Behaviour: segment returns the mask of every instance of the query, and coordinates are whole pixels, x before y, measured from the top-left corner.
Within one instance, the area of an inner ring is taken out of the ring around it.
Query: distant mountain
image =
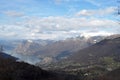
[[[33,41],[27,41],[18,45],[16,49],[15,50],[14,49],[15,53],[20,54],[27,56],[35,56],[40,59],[41,59],[41,63],[49,63],[53,61],[57,61],[68,57],[72,53],[84,48],[85,48],[94,44],[104,39],[106,37],[104,36],[96,36],[88,38],[87,38],[83,36],[80,36],[76,38],[69,38],[65,40],[55,41],[56,42],[51,42],[51,44],[47,43],[46,45],[42,45]],[[41,42],[40,40],[39,42]]]
[[[12,39],[14,40],[8,40],[0,39],[0,46],[3,46],[5,52],[9,53],[7,54],[13,53],[13,50],[17,47],[19,46],[17,45],[25,44],[26,42],[39,44],[39,45],[43,46],[49,44],[50,44],[54,41],[50,40],[42,40],[38,39],[34,40],[20,39],[16,40]],[[36,46],[37,46],[37,45],[36,44]]]
[[[18,58],[22,61],[23,61],[33,64],[39,61],[39,59],[35,56],[30,54],[34,53],[31,51],[34,51],[37,47],[37,49],[42,46],[46,46],[45,45],[53,43],[55,41],[47,40],[42,40],[38,39],[34,40],[21,40],[23,39],[19,40],[6,40],[0,39],[0,47],[1,45],[3,47],[3,51],[7,53],[8,54],[9,54]],[[29,55],[24,55],[27,54],[28,54],[27,51],[28,53],[29,51]],[[24,53],[24,54],[21,54],[21,52]],[[24,45],[25,43],[26,45],[27,46]],[[15,50],[18,49],[20,50]],[[17,54],[18,53],[20,54]]]
[[[41,49],[45,46],[53,43],[55,41],[43,40],[25,40],[23,41],[17,45],[18,46],[14,49],[14,53],[17,53],[25,55],[36,55],[35,52],[39,50],[40,49]]]
[[[120,34],[113,34],[115,35],[111,35],[105,38],[109,39],[112,39],[120,37]]]
[[[9,57],[9,60],[8,58],[4,58],[4,56],[2,56],[3,54],[6,55],[5,53],[1,53],[0,51],[0,80],[75,80],[77,79],[73,76],[69,76],[71,75],[57,73],[49,71],[47,71],[43,70],[38,67],[36,67],[32,65],[26,64],[28,63],[21,62],[17,62]]]
[[[7,52],[8,52],[9,55],[16,47],[19,43],[21,43],[22,40],[4,40],[0,39],[0,46],[3,46],[4,51]]]
[[[111,73],[112,70],[114,74],[114,71],[116,69],[120,67],[120,37],[116,37],[118,38],[112,36],[112,38],[110,35],[109,39],[107,36],[107,38],[88,47],[78,51],[72,54],[68,57],[67,58],[55,63],[52,63],[47,65],[43,65],[37,64],[39,66],[45,69],[55,70],[59,70],[64,71],[68,73],[74,74],[80,76],[81,76],[81,73],[83,78],[84,79],[79,79],[82,80],[97,80],[101,79],[99,80],[119,80],[119,69],[115,71],[115,73],[112,77],[111,74],[112,76],[112,72]],[[99,76],[102,76],[101,78],[97,79],[95,78]],[[108,74],[104,76],[101,75],[103,75],[107,73]],[[108,78],[110,77],[111,79]],[[105,79],[104,78],[105,76]]]
[[[91,64],[98,63],[102,58],[107,57],[113,57],[115,60],[120,61],[120,53],[119,55],[120,51],[120,37],[116,38],[110,39],[105,39],[91,46],[84,49],[80,50],[72,55],[66,60],[70,61],[77,62],[81,64],[88,63],[86,64]]]
[[[0,40],[0,45],[1,45],[4,47],[4,51],[9,54],[19,58],[24,61],[27,62],[32,63],[30,64],[35,64],[37,62],[41,61],[41,63],[50,63],[54,61],[55,62],[66,58],[76,52],[80,50],[90,46],[106,38],[106,37],[109,39],[110,38],[114,38],[120,36],[120,35],[113,35],[108,37],[107,36],[102,36],[98,35],[96,36],[92,35],[92,36],[84,34],[82,34],[79,36],[74,38],[70,38],[63,40],[56,41],[52,40],[43,40],[37,39],[39,40]]]

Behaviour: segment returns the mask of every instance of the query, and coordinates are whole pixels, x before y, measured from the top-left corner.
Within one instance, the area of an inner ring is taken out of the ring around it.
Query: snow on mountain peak
[[[113,33],[105,32],[106,31],[102,31],[100,32],[85,32],[81,33],[81,36],[85,36],[83,37],[88,38],[96,36],[108,36],[113,35]]]
[[[34,41],[30,40],[26,40],[31,43]]]

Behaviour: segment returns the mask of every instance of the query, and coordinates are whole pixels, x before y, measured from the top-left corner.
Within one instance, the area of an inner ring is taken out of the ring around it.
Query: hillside
[[[97,80],[120,80],[120,68],[117,69],[112,71],[108,73],[103,76],[99,77],[99,79]]]
[[[8,54],[6,54],[2,52],[0,52],[0,58],[7,59],[16,60],[18,59]]]
[[[83,76],[85,74],[89,75],[88,76],[88,78],[94,78],[97,76],[97,77],[108,72],[116,69],[120,67],[120,53],[119,55],[120,51],[120,37],[116,38],[111,38],[105,39],[95,44],[84,49],[78,51],[74,53],[67,58],[56,63],[53,63],[49,65],[44,65],[36,64],[46,69],[56,70],[60,71],[58,70],[64,71],[68,73],[77,75],[79,76],[81,72],[82,69]],[[86,79],[88,80],[90,79]]]
[[[43,70],[38,67],[36,67],[32,65],[26,64],[28,63],[21,62],[17,62],[14,60],[10,58],[3,58],[5,57],[1,56],[2,53],[2,55],[6,53],[4,53],[0,52],[0,80],[74,80],[76,79],[72,76],[70,76],[63,74],[57,73],[49,71],[47,71]]]
[[[25,56],[35,56],[40,59],[41,59],[41,63],[48,63],[58,61],[67,57],[72,53],[84,48],[85,48],[94,44],[97,42],[98,42],[105,38],[104,36],[96,36],[88,38],[87,38],[83,36],[81,37],[82,36],[75,38],[69,38],[65,40],[56,41],[51,43],[51,44],[44,45],[44,46],[39,44],[39,43],[27,41],[24,43],[19,44],[14,51],[17,54]]]
[[[77,52],[72,55],[68,58],[68,60],[77,62],[82,63],[88,63],[93,64],[94,63],[98,63],[100,60],[101,59],[105,57],[114,57],[115,60],[120,61],[120,53],[119,55],[120,49],[120,37],[112,39],[107,39],[103,40],[100,42],[96,43],[96,44],[84,49]]]

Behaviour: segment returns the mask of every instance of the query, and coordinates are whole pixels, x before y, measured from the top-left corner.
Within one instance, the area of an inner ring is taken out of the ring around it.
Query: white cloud
[[[115,26],[115,22],[111,20],[105,19],[101,19],[93,18],[89,19],[83,18],[74,18],[60,17],[54,17],[50,16],[52,17],[48,17],[36,19],[30,19],[25,22],[24,21],[24,25],[26,25],[33,28],[33,26],[35,26],[41,30],[43,31],[44,30],[51,30],[55,31],[53,30],[57,31],[55,30],[59,31],[64,30],[69,30],[73,29],[77,30],[75,29],[88,28],[101,27],[105,26],[106,27],[110,26],[108,27]]]
[[[76,16],[92,16],[97,15],[102,16],[111,14],[115,12],[115,7],[109,7],[107,8],[95,10],[85,10],[87,9],[82,10],[77,13],[76,12]]]
[[[97,31],[93,32],[89,31],[88,32],[84,32],[80,35],[85,37],[96,36],[109,36],[115,34],[111,32],[101,31]]]
[[[7,11],[3,11],[2,13],[8,16],[13,17],[20,17],[24,16],[24,13],[15,11],[9,11],[11,10]]]
[[[116,33],[118,29],[119,28],[120,28],[118,23],[113,20],[107,19],[107,18],[105,19],[95,18],[94,15],[106,15],[110,14],[114,12],[114,7],[110,7],[108,8],[96,10],[82,10],[75,15],[80,16],[93,16],[91,17],[75,17],[77,16],[69,17],[59,17],[61,16],[56,17],[52,16],[46,17],[31,17],[25,16],[23,17],[23,21],[17,22],[15,24],[7,25],[0,25],[0,37],[5,38],[15,38],[32,39],[37,39],[35,38],[44,39],[63,39],[67,37],[72,37],[80,35],[82,33],[87,32],[88,34],[88,30],[97,30],[96,35],[99,32],[108,34],[111,33]],[[7,11],[9,12],[5,13],[11,16],[21,16],[23,15],[16,12],[11,12]],[[89,35],[93,35],[92,33]],[[100,32],[103,31],[105,32]]]
[[[7,25],[1,25],[0,28],[0,35],[5,38],[12,38],[29,39],[63,39],[69,37],[74,37],[80,35],[82,33],[87,32],[88,34],[88,30],[97,30],[101,32],[102,31],[106,31],[104,32],[108,33],[106,32],[111,33],[115,32],[119,25],[114,21],[106,19],[88,18],[90,19],[82,18],[78,17],[80,18],[73,17],[75,18],[61,17],[56,17],[50,16],[52,17],[37,18],[33,18],[31,17],[26,20],[22,22],[19,22],[19,24]],[[3,35],[4,34],[6,35]]]

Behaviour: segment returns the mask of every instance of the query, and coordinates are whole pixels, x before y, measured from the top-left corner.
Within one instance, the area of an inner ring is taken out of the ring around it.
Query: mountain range
[[[94,44],[104,39],[106,37],[104,36],[96,36],[88,38],[81,36],[83,37],[69,38],[65,40],[55,41],[51,41],[51,43],[46,43],[46,45],[42,45],[33,41],[29,42],[31,41],[25,41],[24,43],[20,43],[14,50],[14,53],[16,53],[20,55],[29,56],[35,56],[35,57],[40,59],[42,61],[40,62],[44,64],[48,63],[55,62],[60,60],[66,58],[74,52],[75,52],[81,49],[85,48]]]
[[[118,36],[114,37],[116,36],[112,36],[108,37],[102,40],[101,41],[94,44],[90,46],[83,49],[79,49],[78,51],[71,53],[72,54],[68,56],[68,57],[61,60],[57,62],[54,62],[49,65],[40,65],[40,63],[36,64],[47,69],[59,69],[66,70],[64,69],[70,70],[74,69],[76,70],[78,69],[91,67],[96,66],[101,66],[108,70],[109,71],[110,69],[110,71],[119,67],[120,65],[120,53],[119,55],[120,49],[120,37]]]
[[[35,40],[0,40],[0,46],[1,44],[4,48],[4,51],[9,54],[19,58],[22,61],[28,62],[29,63],[34,64],[39,62],[43,64],[59,61],[66,58],[71,55],[77,52],[78,51],[93,45],[97,43],[106,38],[109,39],[110,37],[110,39],[120,36],[120,35],[112,35],[108,37],[109,36],[99,36],[101,35],[95,36],[90,36],[82,35],[74,38],[70,38],[63,40],[56,41],[52,40],[39,40],[41,39]]]
[[[91,46],[84,49],[80,50],[69,57],[68,60],[78,62],[82,64],[82,63],[86,63],[89,64],[87,63],[91,64],[99,62],[101,58],[102,59],[104,57],[114,57],[114,59],[118,59],[116,60],[120,61],[120,53],[119,55],[120,49],[120,37],[116,38],[110,39],[105,39]]]
[[[31,54],[26,53],[28,54],[18,53],[23,55],[24,56],[30,58],[30,56],[31,56],[35,57],[30,59],[35,60],[36,60],[36,58],[42,59],[46,62],[51,60],[50,57],[51,57],[59,61],[51,64],[46,66],[45,67],[43,63],[42,69],[41,68],[21,61],[17,58],[11,56],[2,52],[0,52],[0,80],[44,80],[94,80],[92,79],[99,80],[118,80],[120,79],[118,74],[120,73],[119,70],[120,72],[119,66],[120,68],[120,53],[119,55],[120,49],[120,37],[117,35],[113,36],[106,37],[96,36],[88,38],[87,39],[83,37],[71,38],[66,40],[58,41],[53,41],[49,43],[49,42],[42,44],[41,43],[33,42],[32,40],[22,41],[23,42],[19,44],[25,45],[20,48],[31,50]],[[46,50],[55,52],[53,51],[57,50],[59,52],[63,51],[61,50],[66,50],[70,51],[70,53],[64,52],[64,55],[60,53],[55,53],[49,54],[47,53],[43,55],[36,52],[40,52],[37,49],[41,48],[45,49],[45,47],[47,47]],[[84,48],[83,45],[82,45],[82,49],[80,45],[76,47],[77,44],[81,45],[82,44],[84,44]],[[44,68],[45,70],[47,66],[49,70],[50,71],[43,70]],[[54,45],[54,49],[52,51],[52,46]],[[60,59],[61,56],[66,58],[64,58]],[[39,62],[38,60],[38,66],[41,61]],[[34,51],[34,47],[35,49],[35,53],[33,53]],[[87,45],[86,47],[85,45],[86,43]],[[41,56],[38,55],[42,55],[42,57]],[[49,49],[47,48],[50,48],[50,50]],[[59,55],[60,57],[57,56]],[[71,46],[72,44],[72,48]],[[66,56],[67,54],[67,58]],[[56,65],[57,63],[57,67]]]

